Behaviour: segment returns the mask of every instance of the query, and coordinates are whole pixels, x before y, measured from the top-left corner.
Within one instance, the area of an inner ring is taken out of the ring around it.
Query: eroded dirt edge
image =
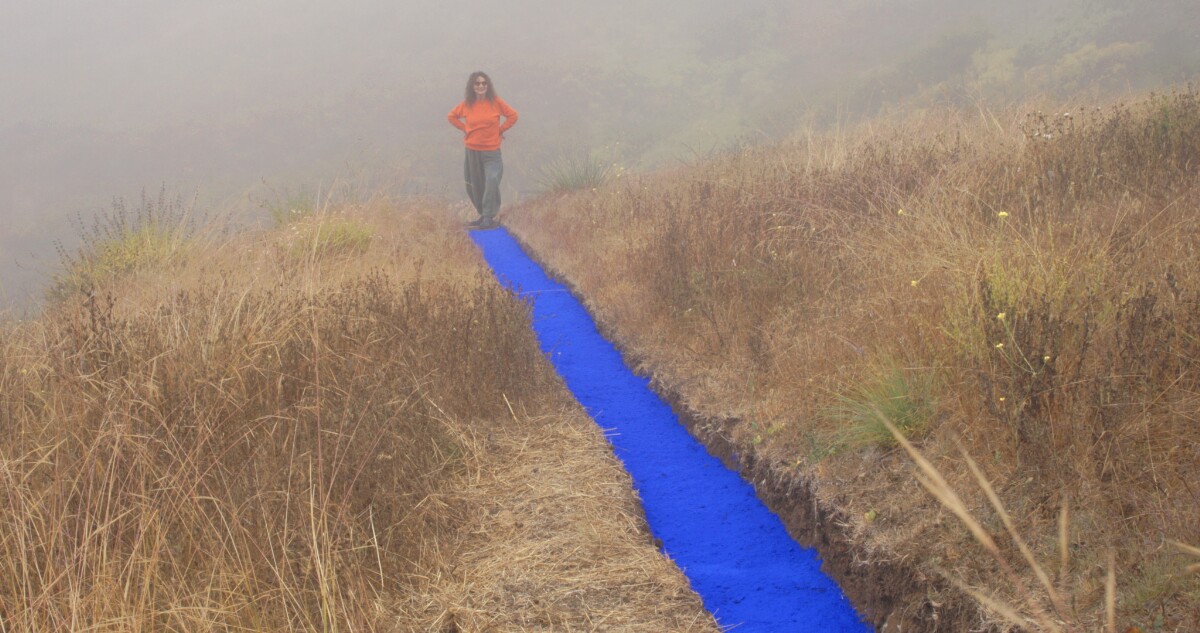
[[[803,546],[817,549],[822,561],[822,569],[836,581],[853,605],[879,632],[906,633],[918,631],[956,633],[980,630],[981,614],[975,601],[942,579],[931,577],[904,563],[865,557],[860,554],[863,549],[850,532],[846,514],[819,501],[813,480],[784,465],[759,458],[753,451],[739,453],[729,432],[737,420],[716,421],[704,418],[685,408],[677,394],[665,393],[656,386],[655,391],[668,402],[692,435],[704,444],[708,451],[736,471],[753,486],[758,497],[781,518],[792,537]]]

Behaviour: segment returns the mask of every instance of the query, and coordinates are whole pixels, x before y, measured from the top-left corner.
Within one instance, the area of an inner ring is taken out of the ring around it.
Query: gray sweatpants
[[[501,202],[499,185],[503,172],[501,150],[483,151],[466,149],[464,164],[464,176],[467,193],[473,205],[483,218],[494,219],[499,210]]]

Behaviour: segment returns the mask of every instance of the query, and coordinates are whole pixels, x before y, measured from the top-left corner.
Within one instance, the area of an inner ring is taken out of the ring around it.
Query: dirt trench
[[[739,422],[733,419],[717,420],[705,418],[686,407],[678,394],[667,392],[651,377],[651,386],[675,411],[680,421],[710,452],[752,484],[759,498],[782,519],[788,531],[801,545],[817,549],[822,560],[822,569],[835,580],[854,605],[878,631],[885,633],[960,633],[968,631],[995,633],[1012,630],[985,626],[977,602],[943,579],[930,576],[905,563],[864,559],[848,528],[848,517],[843,512],[820,502],[814,491],[815,482],[793,469],[758,457],[752,450],[740,454],[729,432]]]

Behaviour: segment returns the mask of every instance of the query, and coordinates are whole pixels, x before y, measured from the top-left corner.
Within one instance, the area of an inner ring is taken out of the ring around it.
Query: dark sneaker
[[[480,228],[485,222],[485,218],[481,217],[465,224],[469,228]]]
[[[499,222],[494,218],[489,217],[487,218],[481,218],[480,222],[476,227],[481,230],[493,229],[499,227]]]

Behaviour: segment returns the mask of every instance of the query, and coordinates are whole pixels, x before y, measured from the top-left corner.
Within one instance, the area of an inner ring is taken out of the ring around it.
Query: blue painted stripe
[[[472,232],[471,236],[502,283],[533,302],[533,325],[541,346],[576,397],[603,429],[631,476],[643,502],[650,529],[663,544],[663,551],[681,567],[705,605],[723,626],[736,626],[736,632],[869,632],[835,583],[821,571],[815,551],[800,547],[787,533],[780,519],[758,500],[751,486],[691,437],[669,406],[649,388],[648,381],[630,371],[617,350],[601,336],[587,311],[562,285],[548,278],[504,229]]]

